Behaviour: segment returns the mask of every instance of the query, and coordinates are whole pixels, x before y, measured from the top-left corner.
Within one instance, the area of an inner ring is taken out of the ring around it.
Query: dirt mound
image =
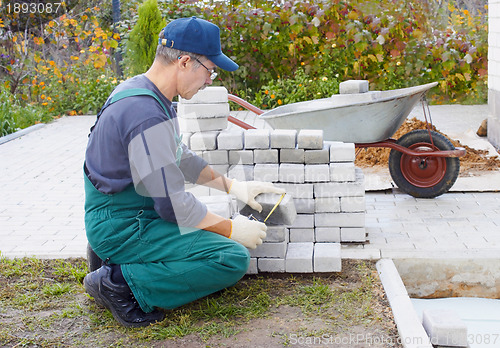
[[[500,160],[499,156],[489,156],[487,151],[474,149],[460,143],[460,141],[452,139],[432,126],[432,130],[442,134],[450,140],[455,147],[462,147],[466,149],[466,155],[460,158],[460,174],[465,174],[471,172],[484,171],[488,171],[500,169]],[[369,148],[367,149],[360,149],[356,157],[356,165],[360,167],[388,166],[389,155],[391,150],[386,148]],[[415,118],[407,119],[394,135],[393,138],[398,139],[405,134],[413,130],[420,129],[427,129],[426,123]]]

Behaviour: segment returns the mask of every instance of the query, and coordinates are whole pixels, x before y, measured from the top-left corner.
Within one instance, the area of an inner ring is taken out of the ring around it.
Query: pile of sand
[[[461,144],[458,140],[450,139],[447,135],[442,133],[433,126],[432,130],[442,134],[450,140],[455,147],[462,147],[466,149],[466,155],[460,158],[460,174],[464,174],[472,172],[496,170],[500,168],[500,160],[499,156],[489,156],[487,150],[477,150]],[[388,166],[388,159],[391,150],[386,148],[368,148],[366,149],[359,149],[356,158],[356,165],[359,167]],[[407,119],[404,123],[393,136],[394,139],[398,139],[405,134],[413,130],[420,129],[427,129],[426,123],[415,118]]]

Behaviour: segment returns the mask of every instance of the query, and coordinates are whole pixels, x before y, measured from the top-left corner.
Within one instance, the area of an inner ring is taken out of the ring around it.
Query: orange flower
[[[282,105],[282,101],[280,98],[278,101],[278,105]]]
[[[267,95],[269,93],[268,89],[267,91],[266,89],[264,93]]]
[[[275,97],[275,95],[273,94],[271,94],[271,99],[274,99]]]

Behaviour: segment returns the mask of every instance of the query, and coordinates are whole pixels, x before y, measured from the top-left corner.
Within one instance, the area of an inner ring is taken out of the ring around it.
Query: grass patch
[[[362,330],[382,327],[388,332],[395,327],[380,324],[386,312],[375,289],[380,285],[373,272],[373,265],[360,262],[348,267],[345,272],[321,276],[305,275],[287,275],[251,276],[245,277],[233,287],[229,288],[168,312],[165,321],[148,327],[132,329],[122,327],[114,320],[110,312],[98,306],[84,291],[82,280],[87,271],[85,259],[45,260],[27,258],[10,260],[3,257],[0,261],[0,346],[74,347],[153,347],[176,346],[203,347],[234,346],[234,342],[247,339],[257,342],[254,346],[279,347],[289,345],[291,333],[308,337],[337,334],[358,327]]]

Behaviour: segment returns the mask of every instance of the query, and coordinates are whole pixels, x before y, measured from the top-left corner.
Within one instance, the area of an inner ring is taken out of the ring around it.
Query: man
[[[168,24],[161,33],[154,63],[146,73],[128,80],[116,88],[102,109],[90,134],[85,163],[85,221],[88,241],[95,252],[105,263],[102,267],[84,277],[84,287],[97,303],[109,309],[121,324],[132,327],[148,325],[164,318],[164,312],[158,309],[172,309],[234,284],[246,273],[249,262],[248,248],[256,248],[266,236],[265,224],[240,216],[229,220],[209,212],[206,207],[184,188],[185,180],[225,191],[258,210],[263,209],[255,200],[256,195],[264,192],[285,193],[269,183],[231,180],[213,171],[210,166],[181,143],[177,118],[171,100],[178,95],[188,100],[201,89],[211,84],[216,75],[216,67],[229,71],[237,70],[238,65],[221,52],[219,27],[204,20],[193,17],[175,20]]]

